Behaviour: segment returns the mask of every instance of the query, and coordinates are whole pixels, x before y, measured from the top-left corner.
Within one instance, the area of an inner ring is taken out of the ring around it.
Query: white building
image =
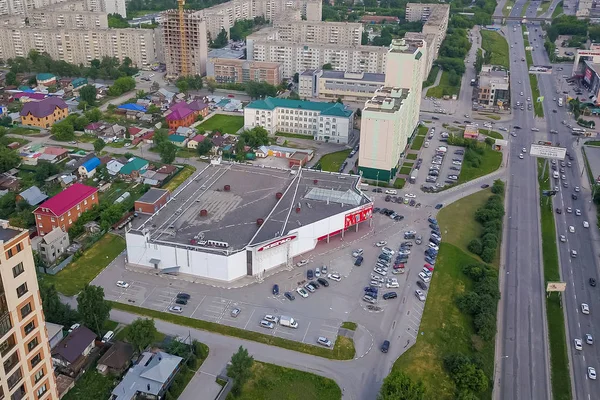
[[[347,143],[352,134],[354,113],[345,108],[343,104],[306,101],[268,97],[264,100],[253,101],[244,108],[244,129],[251,129],[259,125],[264,128],[271,134],[278,132],[304,134],[317,140],[335,143]]]
[[[198,173],[197,178],[208,184],[199,193],[197,185],[188,185],[152,216],[141,215],[134,220],[138,225],[126,232],[128,263],[162,273],[177,273],[229,282],[247,276],[256,276],[277,267],[296,264],[302,254],[312,250],[322,242],[329,242],[330,238],[338,235],[343,237],[348,229],[359,231],[362,222],[371,221],[373,202],[360,191],[360,176],[322,172],[302,169],[294,171],[272,168],[262,168],[238,164],[221,164],[214,162]]]
[[[393,40],[388,53],[385,86],[376,92],[374,97],[366,102],[361,117],[361,124],[359,158],[359,169],[362,173],[364,178],[386,181],[393,179],[397,171],[401,155],[407,147],[409,140],[418,124],[422,87],[426,58],[426,46],[424,42],[421,47],[409,45],[402,39]]]
[[[327,100],[335,100],[339,98],[345,101],[364,101],[372,97],[377,89],[378,89],[385,83],[385,74],[379,74],[360,72],[353,72],[326,70],[319,69],[317,70],[307,70],[299,75],[298,89],[298,93],[300,97],[309,99],[316,98]]]

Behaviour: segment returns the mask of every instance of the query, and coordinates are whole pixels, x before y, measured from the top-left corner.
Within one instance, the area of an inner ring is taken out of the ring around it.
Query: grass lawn
[[[526,58],[526,60],[528,68],[532,66],[533,66],[533,60],[531,51],[527,51],[525,52]],[[530,77],[532,76],[536,76],[534,75],[530,75]]]
[[[421,87],[425,88],[434,84],[439,72],[440,67],[436,65],[434,65],[430,71],[426,81],[423,82],[423,86]]]
[[[551,380],[553,397],[558,400],[567,400],[571,398],[571,387],[565,330],[564,325],[564,316],[557,293],[546,299],[546,308],[548,322],[551,370]],[[549,170],[546,169],[544,176],[540,176],[544,166],[542,160],[538,160],[538,172],[540,187],[542,247],[545,281],[560,281],[559,265],[553,209],[552,202],[546,203],[546,199],[542,194],[542,190],[549,190],[551,186],[549,180]]]
[[[22,127],[14,127],[9,129],[7,133],[17,135],[27,135],[40,134],[40,130],[39,129],[35,129]]]
[[[426,96],[430,97],[441,98],[445,95],[449,95],[450,96],[454,94],[458,95],[460,91],[460,83],[456,86],[451,85],[449,81],[449,75],[447,71],[443,71],[440,80],[439,85],[429,88],[427,92]]]
[[[122,237],[110,234],[106,234],[79,258],[71,263],[56,275],[43,275],[43,280],[56,286],[57,291],[67,296],[71,296],[75,295],[87,284],[92,280],[111,262],[125,249],[125,241]]]
[[[342,323],[341,328],[343,328],[354,331],[357,329],[357,324],[353,322],[352,322],[347,321]]]
[[[110,396],[115,383],[115,379],[109,376],[103,376],[97,372],[95,368],[92,368],[87,371],[75,385],[62,399],[67,400],[96,399],[108,399]]]
[[[323,155],[317,163],[321,166],[321,170],[326,171],[334,172],[338,172],[342,164],[348,157],[351,151],[350,149],[340,151]]]
[[[410,175],[412,167],[404,166],[400,169],[399,174],[402,175]]]
[[[514,8],[515,1],[513,0],[507,0],[503,9],[502,12],[504,16],[509,16],[510,13],[512,9],[513,6]],[[507,8],[510,7],[512,8]]]
[[[254,361],[252,368],[251,367],[252,377],[243,385],[240,397],[234,397],[230,393],[226,399],[253,400],[259,399],[266,400],[276,400],[283,399],[287,400],[304,399],[335,400],[341,399],[342,395],[340,387],[331,379],[310,373],[283,367],[271,364]]]
[[[439,225],[444,228],[444,242],[451,244],[468,253],[467,246],[470,240],[480,237],[483,229],[481,224],[477,223],[473,217],[474,212],[485,204],[492,191],[488,188],[465,197],[458,201],[444,207],[439,213],[437,217]],[[462,221],[456,224],[455,221]]]
[[[540,95],[537,76],[534,74],[530,74],[530,82],[532,93],[532,100],[534,103],[534,108],[535,116],[542,118],[544,117],[544,113],[542,103],[537,101],[537,100]]]
[[[192,149],[182,148],[177,151],[177,157],[188,158],[198,157],[198,153]]]
[[[394,182],[394,188],[400,189],[404,188],[404,187],[406,183],[406,179],[402,178],[397,178]]]
[[[493,120],[496,120],[497,121],[501,119],[501,117],[497,115],[486,115],[484,116]]]
[[[429,128],[427,126],[421,125],[418,127],[418,131],[417,135],[426,136],[429,130]]]
[[[406,159],[411,160],[416,160],[418,158],[418,154],[412,153],[410,153],[406,155]]]
[[[438,400],[449,400],[455,398],[455,385],[443,367],[443,359],[447,354],[458,353],[478,357],[482,363],[482,368],[488,377],[493,377],[494,353],[494,341],[484,342],[477,340],[480,351],[474,351],[473,346],[475,331],[470,317],[460,312],[454,299],[471,286],[472,282],[461,271],[462,266],[477,261],[458,248],[446,242],[442,242],[434,274],[428,293],[428,297],[421,322],[417,342],[395,362],[393,368],[409,375],[414,381],[422,380],[427,392],[425,398],[434,398]],[[464,219],[444,218],[458,225],[463,224]],[[449,228],[439,220],[441,225],[442,232]],[[440,212],[441,216],[449,208],[445,208]]]
[[[600,141],[596,140],[589,140],[591,141],[586,141],[584,144],[588,146],[600,146]]]
[[[530,0],[527,0],[525,4],[522,9],[521,16],[521,17],[525,17],[527,11],[530,5]]]
[[[502,162],[502,153],[498,151],[493,151],[490,147],[486,147],[484,153],[481,157],[481,165],[478,167],[473,167],[464,162],[461,169],[459,177],[458,184],[461,184],[491,173],[497,170],[500,166]],[[466,151],[470,151],[468,148]]]
[[[503,139],[503,137],[500,133],[496,131],[484,130],[480,130],[479,133],[483,134],[483,135],[497,139]]]
[[[282,132],[276,132],[276,136],[286,137],[293,138],[303,139],[314,140],[314,139],[312,135],[304,134],[297,134]]]
[[[193,328],[258,342],[329,359],[342,360],[349,360],[354,358],[355,354],[354,343],[352,339],[340,336],[336,339],[333,351],[316,345],[307,344],[257,332],[245,330],[240,328],[228,326],[173,314],[116,302],[111,302],[113,309],[117,309],[144,316],[169,322],[176,324]]]
[[[105,333],[108,331],[112,331],[114,332],[118,325],[118,323],[114,321],[110,320],[106,320],[102,328],[103,333]]]
[[[234,134],[243,127],[244,121],[244,116],[236,116],[220,114],[217,114],[212,117],[207,119],[197,127],[203,129],[206,131],[218,131],[223,133],[227,133]]]
[[[483,49],[487,52],[491,52],[491,63],[495,65],[500,65],[509,68],[509,47],[507,42],[505,38],[497,32],[485,30],[481,30],[480,32],[482,36],[482,45]]]
[[[552,2],[550,1],[546,2],[542,2],[539,8],[541,8],[542,9],[537,11],[537,16],[539,16],[547,12]]]
[[[553,19],[562,14],[563,14],[564,11],[563,6],[563,2],[559,2],[552,14],[552,19]]]
[[[422,135],[417,135],[414,139],[412,143],[410,148],[413,150],[420,150],[425,140],[426,136]]]
[[[178,187],[196,171],[196,169],[194,166],[186,165],[183,169],[178,172],[176,176],[171,179],[162,189],[167,189],[173,192]]]

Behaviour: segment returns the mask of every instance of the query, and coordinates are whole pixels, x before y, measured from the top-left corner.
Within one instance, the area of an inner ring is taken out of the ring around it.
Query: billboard
[[[564,282],[548,282],[546,291],[549,292],[564,292],[566,288],[566,283]]]
[[[537,157],[545,158],[550,159],[557,159],[561,160],[565,158],[566,154],[566,148],[562,147],[553,146],[536,144],[532,144],[530,150],[530,155]]]
[[[294,235],[289,235],[291,236],[284,237],[262,246],[256,251],[262,251],[277,247],[293,240],[298,236]]]
[[[584,79],[587,83],[591,85],[593,71],[588,67],[586,66],[584,77]]]
[[[358,210],[351,213],[345,215],[344,222],[344,229],[369,219],[372,217],[373,205],[372,203]]]

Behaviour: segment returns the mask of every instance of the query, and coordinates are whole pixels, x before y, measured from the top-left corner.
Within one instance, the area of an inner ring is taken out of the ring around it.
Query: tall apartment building
[[[41,53],[46,51],[53,59],[66,61],[71,63],[87,65],[93,59],[105,56],[116,57],[121,60],[128,56],[137,67],[146,67],[156,61],[154,30],[133,28],[123,29],[108,29],[107,12],[87,11],[85,2],[79,0],[49,6],[45,9],[29,11],[27,16],[8,16],[0,17],[0,59],[6,59],[27,56],[30,50],[34,49]]]
[[[409,140],[418,124],[422,84],[424,72],[426,55],[426,44],[422,43],[420,47],[409,44],[404,39],[395,39],[390,46],[386,62],[385,85],[375,93],[372,99],[366,102],[362,112],[361,123],[359,158],[359,170],[365,178],[386,181],[392,180],[397,172],[401,154],[405,151]]]
[[[8,221],[0,220],[0,245],[1,249],[0,288],[0,354],[3,364],[3,368],[0,374],[0,398],[13,399],[32,399],[40,400],[59,399],[52,363],[48,334],[45,326],[45,322],[28,231],[22,229],[10,227]]]
[[[0,15],[16,15],[23,14],[29,10],[37,9],[59,2],[66,0],[0,0]]]
[[[104,12],[108,14],[119,14],[125,18],[126,16],[126,5],[125,0],[84,0],[84,5],[85,3],[87,9],[91,11],[97,11]]]
[[[446,35],[449,21],[449,16],[450,6],[447,4],[434,4],[408,3],[406,7],[406,20],[411,22],[420,21],[424,22],[421,33],[407,32],[404,38],[408,40],[418,41],[425,40],[427,44],[428,53],[426,63],[427,66],[425,76],[429,74],[434,60],[437,59],[441,45]]]
[[[265,82],[275,86],[279,85],[282,81],[280,64],[274,63],[244,60],[242,59],[209,58],[207,65],[207,77],[213,77],[217,83],[245,83],[250,81]]]
[[[385,60],[387,52],[386,47],[366,46],[360,45],[360,37],[362,33],[362,27],[355,27],[359,24],[336,25],[330,28],[326,27],[327,23],[302,21],[297,23],[286,23],[282,33],[278,26],[261,30],[250,35],[246,38],[247,50],[247,58],[250,60],[281,63],[282,67],[282,74],[284,78],[290,78],[296,73],[311,69],[319,69],[325,64],[331,64],[333,70],[375,73],[383,73],[385,69]],[[289,25],[298,25],[294,28],[287,29]]]
[[[182,42],[179,21],[179,14],[175,11],[171,10],[161,14],[162,17],[161,24],[163,44],[163,50],[165,58],[167,75],[171,77],[181,76],[183,69],[183,63],[185,62],[187,66],[187,75],[205,75],[208,56],[208,48],[206,22],[203,18],[202,10],[198,11],[186,11],[184,14],[184,23],[186,38],[185,43]]]

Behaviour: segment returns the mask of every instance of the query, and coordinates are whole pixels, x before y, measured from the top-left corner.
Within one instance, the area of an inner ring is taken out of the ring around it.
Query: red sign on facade
[[[372,217],[373,206],[372,204],[362,209],[346,215],[345,220],[344,227],[347,228],[367,220]]]
[[[269,249],[280,246],[293,240],[297,237],[296,235],[292,235],[292,236],[285,237],[277,240],[261,247],[256,251],[259,251],[267,250]]]

